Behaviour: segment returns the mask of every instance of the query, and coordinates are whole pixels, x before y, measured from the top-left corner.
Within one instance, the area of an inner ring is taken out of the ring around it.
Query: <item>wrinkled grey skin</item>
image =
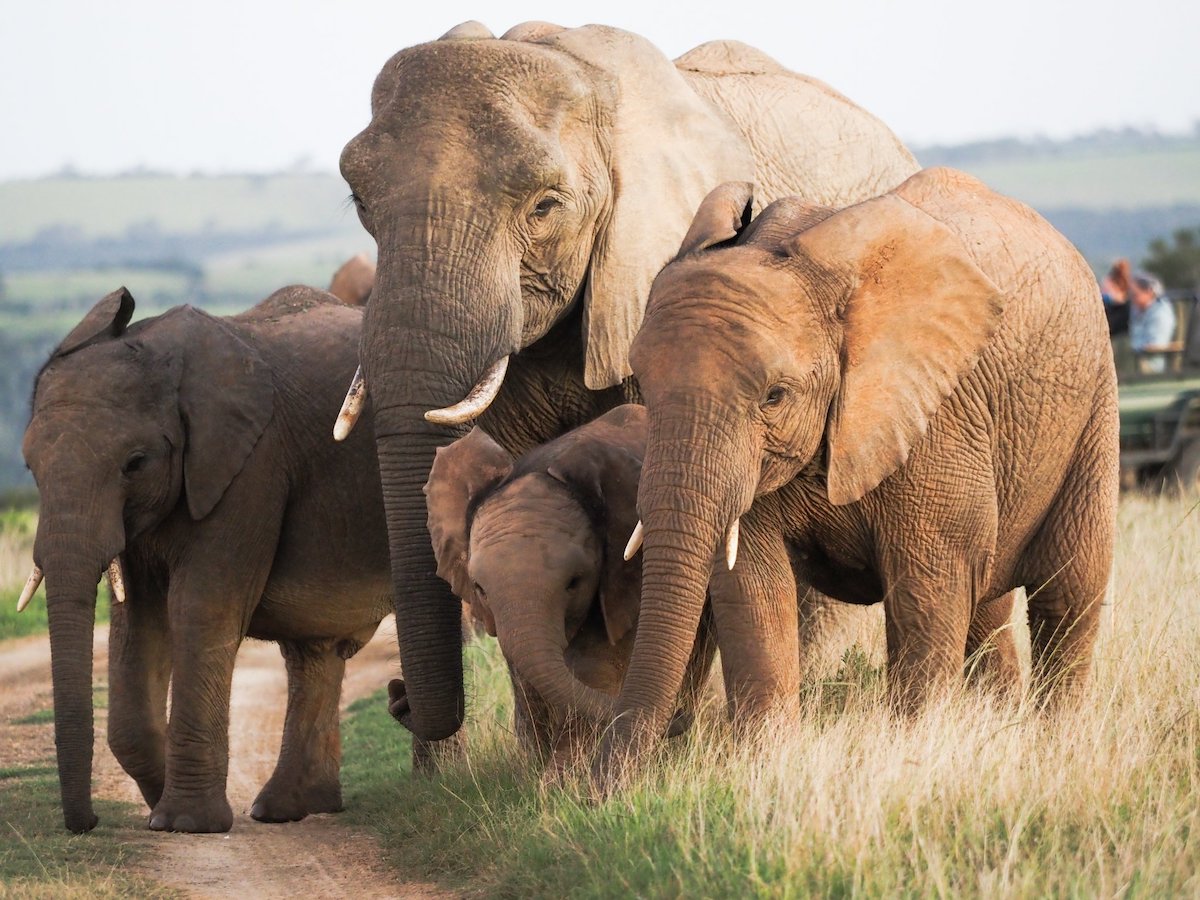
[[[1116,385],[1112,355],[1092,273],[1075,248],[1032,210],[951,169],[926,169],[881,197],[835,212],[784,199],[745,225],[749,184],[723,185],[703,203],[675,261],[659,274],[631,358],[649,410],[649,431],[638,502],[645,529],[642,604],[637,644],[596,771],[602,785],[612,786],[628,760],[638,758],[666,723],[687,659],[682,651],[710,596],[728,697],[738,719],[756,719],[770,709],[796,714],[795,599],[798,581],[850,602],[883,603],[887,630],[888,688],[896,708],[911,712],[963,679],[963,659],[985,629],[1006,625],[1013,589],[1028,592],[1034,687],[1049,702],[1076,697],[1087,676],[1112,560],[1118,480]],[[740,521],[740,549],[731,571],[724,564],[726,534]]]
[[[114,556],[124,567],[127,601],[113,607],[110,640],[108,742],[119,763],[136,781],[151,811],[151,829],[197,832],[226,831],[233,817],[226,795],[230,685],[235,655],[244,636],[278,641],[287,666],[289,689],[283,745],[276,770],[253,804],[251,815],[263,821],[285,821],[341,808],[338,704],[345,661],[366,642],[389,610],[391,591],[377,466],[369,421],[345,446],[334,443],[329,428],[353,369],[362,313],[317,290],[291,286],[240,315],[219,319],[187,306],[129,325],[134,300],[123,288],[103,299],[65,339],[38,377],[23,451],[39,487],[41,507],[33,559],[45,572],[52,655],[56,742],[65,824],[73,832],[95,827],[90,788],[93,735],[92,644],[96,582]]]
[[[499,643],[509,665],[516,703],[516,731],[525,746],[555,767],[567,764],[586,748],[585,738],[609,724],[634,643],[641,587],[641,556],[623,559],[626,543],[637,520],[636,497],[646,433],[645,409],[627,404],[515,459],[479,428],[437,453],[426,489],[430,531],[440,574],[471,607],[472,614]],[[706,679],[716,644],[703,623],[692,650],[682,692],[684,710],[689,714]]]
[[[521,453],[638,396],[627,358],[653,277],[673,253],[708,190],[731,178],[755,181],[761,203],[789,194],[840,207],[893,187],[918,168],[913,158],[883,124],[823,84],[788,71],[760,52],[737,42],[706,43],[672,63],[643,38],[601,25],[567,30],[543,23],[525,23],[496,40],[478,23],[466,23],[439,40],[403,50],[385,64],[373,87],[371,123],[342,151],[341,168],[354,194],[362,223],[378,242],[378,273],[361,340],[360,360],[374,407],[400,639],[407,680],[405,692],[392,695],[391,712],[419,736],[436,741],[457,731],[464,715],[458,614],[441,581],[425,533],[424,485],[436,450],[466,430],[426,422],[424,413],[460,402],[491,364],[513,353],[503,389],[479,423],[511,454]]]

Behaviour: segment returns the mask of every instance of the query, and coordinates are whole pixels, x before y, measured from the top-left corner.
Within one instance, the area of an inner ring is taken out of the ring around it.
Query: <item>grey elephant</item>
[[[881,197],[836,212],[784,199],[749,223],[750,184],[731,184],[715,190],[702,205],[676,259],[658,277],[631,357],[649,412],[649,437],[638,498],[645,536],[641,629],[597,773],[606,784],[666,726],[707,590],[711,595],[726,688],[738,716],[754,716],[777,705],[794,708],[797,579],[847,601],[885,604],[889,691],[900,709],[913,710],[960,677],[976,618],[994,621],[1016,587],[1028,590],[1034,685],[1056,698],[1074,695],[1086,675],[1112,560],[1118,480],[1116,385],[1112,355],[1093,273],[1071,244],[1033,211],[950,169],[928,169]]]
[[[641,558],[625,559],[626,541],[637,520],[636,495],[646,435],[645,408],[627,404],[515,459],[480,428],[437,452],[426,489],[429,527],[439,573],[499,642],[510,669],[516,703],[517,734],[528,747],[557,766],[567,763],[582,749],[581,739],[609,722],[633,646],[640,598]],[[701,623],[684,679],[679,727],[687,722],[708,674],[715,647],[709,628]]]
[[[97,579],[107,570],[115,595],[110,636],[108,742],[151,808],[151,829],[197,832],[228,831],[233,817],[226,795],[230,687],[235,655],[244,636],[278,641],[286,663],[289,699],[281,753],[274,773],[254,802],[250,814],[261,821],[284,821],[341,808],[338,702],[345,663],[371,636],[390,608],[391,587],[378,470],[369,426],[341,447],[329,436],[328,419],[337,411],[345,380],[353,371],[363,312],[312,288],[290,287],[239,315],[219,319],[187,305],[130,325],[135,300],[124,287],[102,299],[62,341],[37,378],[23,451],[39,489],[41,510],[25,604],[45,572],[53,669],[55,734],[66,828],[78,833],[96,826],[90,791],[93,734],[92,647]]]
[[[673,62],[637,35],[597,24],[570,30],[543,23],[520,24],[498,39],[477,23],[466,23],[440,40],[404,49],[385,64],[371,91],[371,123],[347,144],[340,160],[361,220],[378,244],[378,271],[360,348],[361,371],[351,390],[339,434],[344,434],[365,391],[373,398],[393,570],[400,649],[406,665],[406,691],[392,697],[392,710],[418,737],[444,739],[459,729],[464,713],[458,606],[450,601],[424,533],[426,511],[422,490],[437,448],[463,434],[463,424],[475,418],[506,451],[520,454],[639,396],[627,360],[653,277],[672,256],[705,194],[725,180],[752,180],[759,205],[788,194],[840,207],[899,185],[918,165],[887,127],[828,86],[788,70],[754,48],[726,40],[701,45]]]

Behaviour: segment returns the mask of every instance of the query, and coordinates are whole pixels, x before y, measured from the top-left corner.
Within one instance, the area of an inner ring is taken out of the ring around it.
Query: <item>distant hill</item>
[[[137,298],[139,318],[186,301],[222,313],[244,308],[281,286],[295,282],[324,286],[337,266],[354,252],[374,252],[373,241],[359,225],[343,181],[336,174],[298,172],[204,176],[135,171],[119,177],[94,178],[68,172],[46,178],[0,183],[0,356],[7,362],[0,372],[0,489],[29,482],[19,452],[31,379],[53,344],[104,294],[125,283]],[[1179,228],[1200,226],[1200,126],[1192,135],[1170,136],[1130,129],[1098,132],[1064,141],[1006,139],[961,145],[913,148],[922,165],[948,165],[967,170],[995,188],[1035,207],[1076,244],[1095,269],[1103,270],[1116,255],[1140,261],[1150,240]]]

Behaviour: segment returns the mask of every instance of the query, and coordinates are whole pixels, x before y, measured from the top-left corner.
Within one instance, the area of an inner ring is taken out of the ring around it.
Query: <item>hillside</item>
[[[299,282],[323,286],[340,263],[356,252],[374,253],[373,241],[362,229],[347,199],[347,187],[336,174],[303,172],[183,176],[139,171],[116,177],[91,178],[72,173],[0,184],[0,351],[7,363],[0,375],[0,490],[29,483],[19,451],[32,378],[51,347],[98,298],[124,283],[137,298],[139,318],[187,301],[219,313],[245,308],[282,285]],[[973,173],[999,190],[1033,205],[1074,241],[1097,271],[1121,254],[1139,260],[1151,238],[1200,224],[1200,133],[1176,137],[1127,130],[1101,133],[1061,142],[1004,140],[949,147],[914,148],[923,165],[952,165]]]

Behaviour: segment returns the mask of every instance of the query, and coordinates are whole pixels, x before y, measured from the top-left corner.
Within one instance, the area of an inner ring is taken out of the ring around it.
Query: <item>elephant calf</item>
[[[1072,695],[1088,670],[1113,552],[1118,472],[1116,385],[1112,355],[1093,273],[1069,242],[1033,211],[950,169],[927,169],[882,196],[836,212],[795,200],[778,200],[750,223],[750,184],[725,184],[701,204],[677,258],[658,275],[630,358],[649,413],[649,434],[638,503],[644,519],[642,626],[599,773],[609,779],[629,752],[667,718],[687,660],[679,649],[710,596],[728,694],[741,714],[792,701],[796,685],[797,581],[842,600],[885,605],[889,689],[900,707],[910,710],[959,677],[977,620],[1003,621],[994,612],[1018,586],[1028,590],[1035,685]]]
[[[363,312],[314,289],[290,286],[242,314],[220,319],[186,305],[129,326],[135,301],[124,287],[101,300],[58,346],[37,379],[23,450],[39,487],[41,504],[30,589],[45,571],[52,654],[56,744],[66,826],[77,833],[95,827],[90,788],[93,737],[92,642],[96,582],[106,569],[126,600],[112,609],[108,743],[151,807],[150,828],[210,833],[230,829],[233,816],[226,795],[230,686],[236,652],[244,636],[278,641],[287,666],[289,699],[282,748],[276,770],[253,804],[250,815],[262,821],[284,821],[341,808],[338,701],[345,662],[368,640],[391,607],[391,586],[378,466],[370,427],[338,446],[329,429],[355,365]]]
[[[632,651],[641,585],[641,559],[624,560],[626,541],[637,520],[635,504],[646,435],[645,409],[627,404],[515,459],[480,428],[438,452],[426,487],[429,528],[440,574],[501,645],[513,681],[518,736],[541,756],[563,764],[574,754],[587,727],[607,725]],[[685,723],[708,673],[715,647],[705,620],[694,641],[689,637],[690,656],[682,692],[685,711],[674,723]]]

